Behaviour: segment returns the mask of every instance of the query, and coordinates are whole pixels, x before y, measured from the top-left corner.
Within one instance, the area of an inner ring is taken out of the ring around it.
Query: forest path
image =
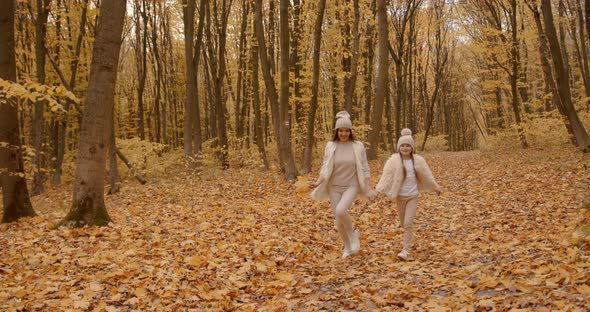
[[[415,223],[414,261],[404,262],[397,259],[403,238],[393,203],[384,197],[372,203],[358,199],[349,213],[361,234],[361,253],[344,260],[340,258],[342,250],[328,202],[319,203],[296,193],[293,184],[283,182],[279,174],[236,169],[193,177],[178,176],[154,181],[146,186],[130,183],[124,185],[121,193],[107,197],[107,206],[114,223],[106,227],[49,230],[50,226],[66,214],[71,200],[71,191],[53,191],[33,199],[38,216],[15,223],[0,225],[0,310],[12,311],[20,308],[54,310],[158,311],[177,310],[393,310],[397,309],[453,311],[521,308],[581,311],[590,304],[590,244],[588,240],[576,239],[574,234],[582,219],[581,204],[588,201],[590,176],[579,155],[547,155],[542,152],[525,151],[516,153],[494,154],[480,152],[434,153],[424,155],[443,189],[443,195],[422,194]],[[378,179],[384,161],[371,162],[373,185]]]

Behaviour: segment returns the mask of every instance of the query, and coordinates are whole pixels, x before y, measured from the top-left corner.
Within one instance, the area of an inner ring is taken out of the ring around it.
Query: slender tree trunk
[[[512,96],[512,106],[515,117],[516,124],[522,148],[527,148],[528,145],[522,124],[520,108],[518,88],[519,69],[520,55],[518,46],[517,27],[517,11],[516,0],[510,0],[511,9],[510,20],[512,33],[511,52],[511,61],[512,71],[509,76],[510,76]]]
[[[540,12],[539,12],[537,7],[529,4],[529,8],[532,12],[536,27],[539,40],[539,47],[540,59],[544,76],[545,86],[545,93],[551,93],[551,99],[547,98],[545,100],[545,110],[550,111],[552,106],[559,109],[561,113],[561,104],[559,101],[559,96],[553,75],[553,74],[549,60],[549,55],[547,39],[544,32],[542,24]],[[571,127],[568,127],[570,133],[571,135]]]
[[[284,168],[285,177],[288,181],[296,178],[297,174],[288,135],[288,121],[288,115],[283,115],[287,110],[280,108],[282,104],[288,104],[288,97],[283,97],[284,91],[281,91],[282,102],[280,104],[278,98],[279,98],[273,78],[271,74],[271,68],[269,59],[267,53],[267,49],[262,22],[262,0],[256,0],[255,9],[255,31],[259,47],[259,56],[265,83],[267,95],[269,100],[273,116],[274,126],[277,143],[277,147],[279,151],[279,158],[281,162],[281,167]],[[286,81],[282,77],[281,82],[281,87],[284,88],[285,81],[288,89],[288,77]],[[288,3],[283,3],[284,0],[281,0],[281,13],[287,9],[282,7]],[[287,38],[281,37],[281,43],[285,44],[283,40],[287,39],[287,47],[288,45],[288,33]],[[288,59],[288,48],[285,52]],[[282,142],[285,138],[289,142]],[[280,18],[286,18],[285,15]],[[286,65],[289,65],[286,59]],[[288,67],[286,69],[288,75]],[[281,72],[281,76],[285,75]]]
[[[44,192],[44,183],[46,179],[44,168],[45,159],[44,158],[45,152],[43,148],[44,134],[44,120],[43,116],[45,109],[46,101],[37,101],[34,106],[33,146],[35,150],[35,155],[33,158],[34,168],[33,181],[31,191],[32,196],[38,195]],[[36,32],[35,46],[36,56],[36,71],[38,82],[45,85],[45,76],[46,54],[45,41],[47,30],[46,25],[49,12],[50,0],[36,0],[37,9]]]
[[[198,156],[201,151],[202,140],[201,123],[201,118],[199,102],[199,90],[200,89],[196,88],[195,99],[195,105],[192,110],[193,115],[192,119],[194,122],[191,130],[193,133],[193,153]],[[205,5],[209,2],[205,0],[201,0],[199,7],[199,20],[197,28],[197,35],[195,45],[193,63],[194,61],[193,68],[194,66],[195,77],[198,77],[198,74],[201,49],[203,41],[203,34],[205,15]]]
[[[365,92],[365,99],[364,112],[365,118],[364,123],[369,125],[370,121],[371,112],[373,89],[372,83],[373,79],[373,71],[374,49],[374,27],[370,23],[367,27],[366,34],[367,40],[365,46],[367,51],[366,55],[366,59],[365,68],[366,72],[365,85],[366,85]],[[372,17],[374,20],[376,13],[376,0],[371,0],[371,5]]]
[[[295,179],[298,173],[293,155],[291,144],[290,126],[289,117],[289,60],[289,48],[290,44],[289,37],[289,0],[280,0],[280,43],[281,49],[280,54],[281,58],[280,75],[280,89],[279,118],[280,122],[279,141],[279,148],[284,157],[284,165],[286,179],[290,181]]]
[[[311,172],[312,152],[315,141],[314,139],[315,127],[315,121],[318,104],[319,75],[322,28],[324,13],[325,12],[326,0],[319,0],[318,4],[316,22],[315,20],[313,43],[313,51],[312,56],[313,60],[312,71],[311,96],[310,105],[307,122],[306,142],[304,152],[304,159],[302,171],[303,175]]]
[[[569,78],[563,60],[568,55],[562,55],[561,53],[560,44],[557,37],[557,32],[553,21],[553,17],[550,0],[541,0],[541,7],[545,24],[546,33],[549,44],[555,71],[559,97],[571,126],[579,149],[584,152],[590,152],[590,139],[583,125],[578,116],[571,99],[571,94],[569,82]]]
[[[86,94],[86,103],[81,128],[79,149],[77,154],[73,201],[72,206],[69,212],[59,225],[79,226],[90,225],[107,225],[111,220],[104,204],[104,177],[105,159],[107,146],[106,142],[113,113],[115,86],[124,19],[125,15],[126,1],[116,0],[102,0],[98,20],[88,87]]]
[[[262,125],[261,110],[260,88],[258,71],[259,71],[258,61],[259,63],[258,47],[256,43],[256,38],[254,33],[251,48],[251,61],[252,69],[251,67],[252,77],[252,103],[255,116],[254,125],[254,135],[257,147],[265,169],[269,169],[269,164],[265,148],[263,129]]]
[[[224,107],[224,96],[223,87],[226,70],[226,62],[225,58],[226,48],[226,40],[227,18],[231,5],[231,0],[228,4],[226,0],[222,0],[221,20],[221,24],[217,25],[218,33],[218,41],[217,60],[218,64],[214,79],[215,104],[219,141],[219,145],[221,149],[218,155],[224,169],[229,167],[228,154],[228,144],[225,108]]]
[[[291,36],[292,45],[291,49],[292,53],[292,59],[290,62],[295,80],[292,81],[293,87],[294,99],[292,107],[295,123],[298,124],[303,122],[303,94],[301,88],[303,78],[302,74],[303,66],[301,62],[300,43],[303,30],[301,24],[302,10],[301,8],[302,4],[300,0],[293,0],[293,7],[292,11],[293,21],[292,38]]]
[[[352,55],[351,64],[351,72],[350,77],[346,85],[345,96],[345,110],[352,114],[353,98],[356,82],[358,69],[359,51],[360,47],[359,24],[360,17],[359,6],[359,0],[354,0],[353,3],[354,16],[352,33],[353,39]]]
[[[371,119],[371,130],[369,136],[369,140],[368,159],[377,159],[378,155],[379,141],[381,132],[383,108],[385,99],[385,90],[388,86],[389,51],[388,50],[388,28],[386,6],[386,0],[377,0],[378,37],[379,36],[378,46],[379,60],[376,87],[375,99]]]
[[[70,63],[70,72],[71,74],[69,82],[65,80],[64,75],[56,62],[51,62],[55,70],[62,80],[62,82],[70,92],[75,92],[78,71],[82,49],[83,40],[85,36],[86,32],[88,0],[84,0],[81,4],[83,5],[81,15],[78,36],[76,40],[75,50],[71,51],[74,55]],[[62,166],[66,147],[66,132],[68,124],[68,112],[70,111],[70,107],[74,106],[78,111],[77,104],[66,98],[64,106],[65,113],[63,114],[61,119],[58,123],[58,127],[57,134],[58,138],[55,169],[53,180],[53,185],[56,187],[61,184]],[[50,62],[53,57],[49,57]]]
[[[588,55],[587,46],[588,42],[585,40],[584,33],[584,19],[582,10],[580,0],[576,0],[576,14],[578,18],[579,28],[580,54],[579,58],[580,58],[579,62],[584,83],[585,97],[590,98],[590,71],[588,61]],[[589,99],[585,101],[590,101]]]
[[[185,158],[189,159],[194,156],[193,147],[193,134],[192,127],[195,123],[193,111],[196,105],[196,79],[193,55],[194,37],[194,19],[196,0],[183,0],[184,33],[186,76],[186,94],[184,121],[184,154]]]
[[[114,194],[120,191],[120,181],[117,163],[116,147],[115,128],[114,115],[110,123],[109,138],[109,148],[108,152],[109,160],[109,176],[110,186],[108,194]]]
[[[138,93],[138,128],[140,139],[145,140],[146,139],[144,118],[144,95],[147,76],[147,42],[148,22],[147,7],[146,0],[141,0],[141,9],[138,2],[137,7],[137,15],[142,17],[143,25],[143,36],[141,36],[141,27],[139,27],[139,22],[136,23],[136,37],[137,39],[141,38],[141,48],[138,44],[137,59],[137,69],[139,78]],[[149,119],[148,121],[148,128],[149,126]]]
[[[247,117],[241,114],[241,106],[246,106],[246,104],[243,100],[243,95],[245,91],[243,87],[243,74],[246,69],[245,61],[247,57],[246,34],[248,24],[249,2],[245,0],[242,0],[242,12],[240,34],[239,44],[238,49],[239,53],[238,60],[238,66],[236,86],[236,96],[234,113],[235,115],[235,127],[236,137],[240,138],[244,136],[244,121],[239,117]]]
[[[23,158],[21,153],[20,130],[19,125],[18,110],[15,102],[4,97],[0,97],[0,142],[4,142],[9,145],[0,145],[0,185],[2,186],[3,212],[2,222],[12,222],[24,217],[36,215],[31,205],[24,172]],[[0,1],[0,78],[16,83],[15,36],[14,28],[15,6],[15,1]]]

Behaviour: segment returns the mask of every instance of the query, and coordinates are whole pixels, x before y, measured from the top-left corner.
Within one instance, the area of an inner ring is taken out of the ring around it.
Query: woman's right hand
[[[308,185],[310,189],[313,189],[317,187],[317,185],[318,187],[320,183],[319,183],[315,181],[311,181],[307,183],[309,184]]]

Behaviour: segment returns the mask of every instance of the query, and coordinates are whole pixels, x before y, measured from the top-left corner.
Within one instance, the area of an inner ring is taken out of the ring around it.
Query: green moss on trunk
[[[81,199],[74,202],[69,212],[64,219],[59,222],[56,227],[64,226],[73,227],[82,227],[86,225],[106,226],[108,223],[112,221],[107,211],[103,201],[98,199],[91,195],[87,195]]]

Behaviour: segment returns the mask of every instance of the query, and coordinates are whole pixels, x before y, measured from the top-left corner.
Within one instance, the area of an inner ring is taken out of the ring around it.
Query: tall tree
[[[193,111],[197,105],[196,100],[196,79],[193,54],[194,44],[194,24],[196,0],[183,0],[184,35],[186,72],[186,95],[184,121],[184,156],[188,159],[194,156],[193,143],[193,133],[192,128],[195,122],[193,119],[194,115]]]
[[[291,148],[289,127],[288,102],[289,82],[288,78],[289,70],[289,51],[288,16],[288,1],[281,0],[280,5],[280,26],[281,62],[281,87],[280,104],[278,98],[279,98],[271,71],[271,64],[269,60],[262,22],[262,0],[256,0],[255,5],[255,31],[257,38],[259,49],[259,58],[268,97],[271,107],[273,118],[273,122],[279,155],[279,159],[287,180],[294,180],[298,174]]]
[[[566,115],[571,125],[574,136],[579,149],[584,152],[590,152],[590,139],[576,111],[572,101],[568,74],[563,59],[562,50],[559,43],[555,26],[553,20],[553,15],[550,0],[541,0],[541,7],[546,31],[547,39],[549,44],[556,77],[558,93]]]
[[[386,7],[387,0],[377,0],[377,7],[378,31],[378,58],[379,56],[375,96],[371,119],[371,130],[369,136],[369,140],[370,146],[367,157],[372,160],[377,159],[382,125],[382,116],[386,93],[386,89],[388,86],[388,74],[389,62],[388,49],[389,45],[388,36],[388,27]]]
[[[304,152],[304,159],[302,171],[305,174],[311,172],[312,150],[315,142],[314,138],[315,128],[315,118],[318,105],[318,96],[320,68],[320,56],[322,32],[322,26],[326,3],[326,0],[320,0],[318,4],[317,13],[314,29],[313,50],[312,80],[311,85],[311,97],[307,122],[306,136],[306,140]]]
[[[23,161],[21,150],[19,121],[17,108],[15,102],[6,98],[1,92],[0,94],[0,183],[2,187],[3,207],[3,215],[2,222],[11,222],[23,217],[35,215],[30,200],[25,177]],[[0,78],[16,83],[15,38],[14,24],[15,8],[15,1],[0,1]]]
[[[81,127],[80,140],[76,161],[73,201],[70,211],[59,225],[81,226],[88,225],[105,225],[111,221],[104,203],[104,178],[106,151],[109,145],[107,140],[113,113],[115,87],[126,5],[126,0],[102,0],[96,28],[96,33],[89,78],[89,84],[86,94],[86,103]]]
[[[358,65],[360,45],[359,26],[360,17],[359,6],[359,0],[353,0],[353,10],[354,16],[352,34],[353,45],[352,50],[351,69],[350,76],[345,79],[347,79],[345,92],[345,108],[348,112],[353,113],[352,105],[353,97],[356,84],[357,75],[358,69]]]
[[[44,120],[43,115],[45,111],[46,104],[44,100],[35,102],[33,133],[33,146],[35,150],[35,154],[33,161],[35,167],[31,192],[32,196],[40,194],[44,191],[44,182],[46,178],[43,167],[44,163],[43,138],[44,140]],[[37,0],[36,33],[35,47],[36,55],[36,69],[37,79],[40,84],[45,84],[45,76],[46,54],[45,39],[47,31],[46,27],[49,11],[50,0]]]

